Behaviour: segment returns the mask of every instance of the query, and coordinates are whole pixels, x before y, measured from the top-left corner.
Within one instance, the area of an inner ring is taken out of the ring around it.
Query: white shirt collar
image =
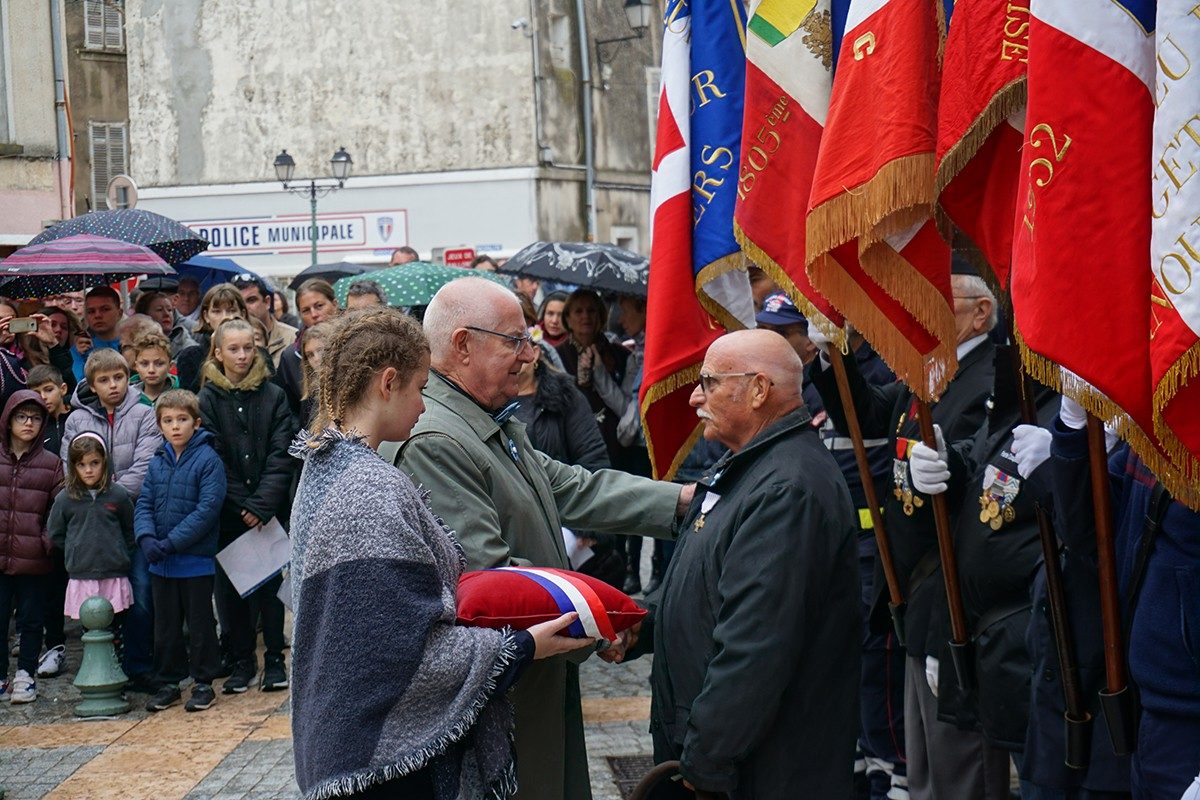
[[[957,359],[961,362],[965,357],[969,353],[985,341],[988,335],[989,334],[980,334],[958,345],[956,352]]]

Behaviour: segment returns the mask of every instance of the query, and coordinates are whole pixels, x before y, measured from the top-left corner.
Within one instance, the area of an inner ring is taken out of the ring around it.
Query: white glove
[[[1182,796],[1181,800],[1200,800],[1200,776],[1197,777],[1184,793]]]
[[[1018,467],[1018,472],[1022,478],[1026,478],[1049,458],[1052,438],[1050,431],[1034,425],[1024,424],[1018,426],[1014,429],[1012,451]]]
[[[831,340],[815,325],[808,325],[808,337],[814,346],[822,353],[828,354],[831,344]]]
[[[934,429],[937,448],[936,452],[921,442],[913,447],[909,461],[912,484],[918,491],[931,495],[947,492],[950,475],[948,467],[946,448],[940,426],[935,425]]]
[[[925,675],[927,682],[934,697],[938,697],[939,671],[939,660],[927,655],[925,663]]]
[[[1060,419],[1065,426],[1072,429],[1080,430],[1086,427],[1087,413],[1075,400],[1063,394],[1061,402],[1059,414]]]

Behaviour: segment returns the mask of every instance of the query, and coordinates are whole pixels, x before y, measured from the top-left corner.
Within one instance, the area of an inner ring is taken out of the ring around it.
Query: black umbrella
[[[152,212],[138,209],[118,209],[90,212],[61,222],[45,230],[31,240],[30,245],[41,244],[70,236],[84,234],[104,237],[147,247],[169,264],[176,264],[187,260],[209,247],[209,242],[175,220]]]
[[[311,265],[298,274],[289,284],[288,288],[295,290],[306,281],[312,279],[322,279],[332,284],[342,277],[355,276],[380,269],[379,265],[371,265],[342,261],[335,263]]]
[[[513,256],[500,268],[501,272],[536,278],[553,282],[572,284],[602,292],[641,296],[648,295],[648,259],[637,254],[614,245],[601,243],[577,243],[537,242],[524,248]]]

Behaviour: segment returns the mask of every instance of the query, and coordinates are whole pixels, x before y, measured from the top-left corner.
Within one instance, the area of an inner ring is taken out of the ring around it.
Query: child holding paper
[[[213,333],[212,354],[203,367],[199,404],[204,427],[216,437],[216,447],[226,467],[227,491],[220,518],[219,547],[224,547],[248,530],[262,526],[275,517],[287,519],[295,462],[287,451],[296,429],[283,389],[271,382],[270,366],[254,342],[253,328],[246,320],[234,318],[223,321]],[[257,674],[254,619],[261,613],[266,651],[261,686],[265,692],[289,687],[283,656],[283,605],[276,595],[282,581],[278,575],[242,599],[222,568],[217,570],[215,598],[222,631],[222,646],[232,670],[222,689],[225,694],[246,692]]]
[[[138,545],[149,561],[155,610],[154,645],[155,676],[162,686],[145,707],[152,712],[163,710],[182,700],[178,682],[190,674],[195,682],[185,709],[190,712],[207,709],[216,699],[211,685],[220,668],[220,655],[212,609],[212,601],[220,514],[226,494],[226,472],[223,462],[212,446],[214,436],[202,427],[198,399],[191,391],[172,389],[159,394],[154,410],[165,441],[152,460],[135,509],[135,530]]]

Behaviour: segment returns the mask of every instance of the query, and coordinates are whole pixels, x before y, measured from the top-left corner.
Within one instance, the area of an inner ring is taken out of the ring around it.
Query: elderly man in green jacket
[[[521,423],[510,415],[509,403],[516,397],[520,367],[535,357],[516,295],[491,281],[466,277],[444,285],[426,309],[424,324],[431,351],[431,375],[423,397],[427,408],[399,453],[397,464],[428,490],[433,510],[457,533],[471,569],[519,564],[569,569],[561,527],[627,534],[671,536],[676,516],[686,509],[695,488],[654,481],[611,470],[592,471],[558,462],[534,449]],[[561,656],[531,664],[511,694],[516,713],[516,747],[520,800],[587,800],[590,796],[577,667]]]

